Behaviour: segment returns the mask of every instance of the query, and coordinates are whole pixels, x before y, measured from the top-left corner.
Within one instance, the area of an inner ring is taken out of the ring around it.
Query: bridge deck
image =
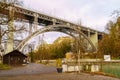
[[[45,14],[43,14],[39,12],[35,11],[25,8],[18,6],[15,5],[14,7],[15,13],[14,17],[15,15],[15,19],[22,20],[27,20],[31,23],[35,22],[34,21],[34,18],[37,13],[38,19],[38,24],[41,25],[49,25],[53,24],[53,22],[54,20],[56,24],[64,24],[77,27],[80,27],[83,32],[88,32],[88,28],[89,29],[91,33],[95,33],[96,31],[96,30],[91,29],[77,24],[75,24],[71,22],[63,20],[59,18],[54,18],[56,17],[49,16]],[[1,14],[8,15],[8,11],[9,13],[8,9],[3,9],[5,10],[0,11]],[[1,2],[0,3],[0,7],[2,7],[4,5],[8,5],[8,4]],[[97,30],[98,34],[100,35],[103,33],[99,31],[98,32]]]

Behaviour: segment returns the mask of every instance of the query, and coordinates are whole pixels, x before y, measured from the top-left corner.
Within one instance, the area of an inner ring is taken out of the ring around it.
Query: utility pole
[[[78,49],[78,66],[79,72],[80,74],[81,66],[80,61],[81,49],[80,51],[81,47],[81,35],[79,33],[79,39],[78,40],[80,41],[77,41]]]
[[[80,72],[80,50],[79,48],[78,55],[78,64],[79,74]]]

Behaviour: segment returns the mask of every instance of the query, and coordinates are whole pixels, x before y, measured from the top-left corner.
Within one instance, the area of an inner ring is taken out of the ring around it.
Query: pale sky
[[[110,16],[114,10],[120,10],[120,0],[24,0],[24,3],[27,8],[33,9],[42,13],[43,13],[53,16],[61,18],[71,22],[78,23],[81,21],[83,26],[85,26],[96,30],[103,31],[104,31],[106,23],[111,19],[113,18]]]

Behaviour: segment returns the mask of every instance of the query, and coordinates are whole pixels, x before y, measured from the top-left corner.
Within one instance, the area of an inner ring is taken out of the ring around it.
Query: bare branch
[[[23,25],[23,26],[17,29],[16,27],[18,26],[15,26],[14,28],[14,32],[19,32],[24,31],[28,31],[25,27],[25,25]]]

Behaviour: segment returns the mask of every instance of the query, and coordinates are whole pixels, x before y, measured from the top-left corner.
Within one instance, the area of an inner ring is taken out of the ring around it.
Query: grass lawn
[[[0,63],[0,70],[6,70],[12,68],[10,66]]]
[[[120,78],[120,63],[113,63],[111,64],[104,64],[102,67],[102,71],[109,74],[115,75],[115,76]]]

